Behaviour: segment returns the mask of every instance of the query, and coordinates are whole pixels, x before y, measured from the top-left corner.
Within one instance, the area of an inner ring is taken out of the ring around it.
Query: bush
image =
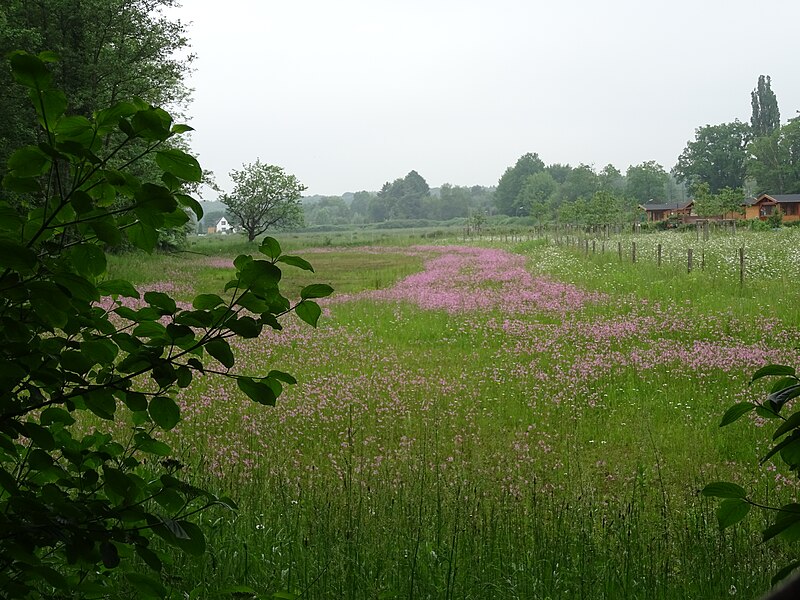
[[[64,115],[65,95],[52,87],[43,56],[14,53],[10,60],[15,81],[28,88],[42,126],[41,143],[19,149],[10,158],[0,203],[0,501],[0,596],[8,598],[71,597],[161,597],[168,594],[158,575],[165,561],[156,538],[193,556],[205,552],[205,535],[194,519],[199,512],[214,505],[235,510],[235,503],[192,485],[181,477],[181,467],[171,447],[159,438],[159,431],[172,429],[182,417],[174,396],[200,373],[235,379],[241,391],[259,404],[272,405],[292,376],[275,370],[256,377],[235,374],[229,338],[257,338],[264,328],[281,329],[277,318],[291,311],[315,326],[321,311],[313,299],[330,294],[330,286],[312,285],[303,289],[300,301],[293,306],[279,291],[280,263],[311,270],[306,260],[282,254],[279,243],[267,237],[259,248],[262,260],[241,254],[234,262],[236,275],[221,294],[200,294],[189,309],[180,309],[174,299],[161,292],[140,293],[130,282],[106,278],[106,250],[126,244],[151,252],[156,247],[160,233],[189,223],[188,209],[202,219],[201,205],[183,190],[201,177],[201,169],[194,157],[169,145],[170,139],[190,129],[173,121],[168,113],[139,101],[123,102],[95,113],[93,119]],[[120,150],[135,144],[142,148],[138,158],[154,157],[159,172],[147,182],[134,175]],[[130,423],[131,431],[121,438],[116,422]],[[8,203],[11,196],[27,199],[20,205]],[[105,424],[87,427],[87,418]]]

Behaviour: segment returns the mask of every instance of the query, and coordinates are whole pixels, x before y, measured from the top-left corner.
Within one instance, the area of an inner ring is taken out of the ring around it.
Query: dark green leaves
[[[333,288],[326,284],[313,284],[303,288],[301,291],[301,298],[304,300],[315,298],[323,298],[328,296],[333,293]]]
[[[298,256],[284,255],[277,258],[277,262],[280,262],[303,269],[309,271],[313,272],[314,270],[312,265],[307,261]]]
[[[242,391],[252,400],[260,404],[270,406],[274,406],[276,402],[277,396],[271,386],[262,381],[257,381],[252,378],[246,377],[238,377],[237,382],[238,388]]]
[[[321,315],[321,310],[318,304],[309,300],[304,300],[295,307],[295,311],[298,317],[299,317],[304,321],[314,327],[317,327],[318,321]]]
[[[702,494],[707,497],[730,498],[738,498],[742,499],[746,497],[746,493],[745,489],[737,484],[726,482],[714,482],[716,483],[709,484],[702,490]]]
[[[740,521],[745,518],[751,509],[751,505],[742,499],[736,498],[730,498],[722,501],[717,510],[717,518],[720,529],[724,529]]]
[[[235,360],[229,344],[226,340],[219,338],[210,341],[206,344],[205,348],[207,352],[227,368],[233,367]]]
[[[148,409],[150,415],[153,421],[160,427],[165,430],[170,430],[176,426],[180,419],[180,410],[176,403],[171,398],[162,396],[156,396],[150,402]]]
[[[723,416],[719,426],[722,427],[726,426],[736,421],[744,415],[752,411],[756,408],[755,404],[748,402],[743,402],[734,405],[729,408]]]
[[[783,376],[794,376],[796,372],[795,368],[784,365],[771,364],[761,368],[756,371],[751,378],[751,383],[766,376],[774,376],[778,375]]]
[[[9,61],[13,76],[17,83],[34,90],[44,89],[48,88],[52,79],[52,75],[41,58],[22,52],[14,52],[9,57]]]
[[[183,180],[193,182],[199,182],[202,178],[202,170],[197,160],[189,154],[177,149],[171,149],[156,152],[156,162],[163,170],[168,172]]]

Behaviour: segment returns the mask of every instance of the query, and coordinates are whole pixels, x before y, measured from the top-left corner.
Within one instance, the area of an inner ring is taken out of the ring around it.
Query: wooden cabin
[[[666,203],[658,203],[651,201],[638,207],[646,212],[647,222],[658,222],[663,221],[672,216],[679,216],[683,218],[691,216],[694,204],[694,200],[679,201]]]
[[[776,211],[780,210],[783,213],[782,222],[796,221],[800,220],[800,194],[777,195],[762,194],[754,198],[745,201],[745,219],[756,219],[765,220]]]

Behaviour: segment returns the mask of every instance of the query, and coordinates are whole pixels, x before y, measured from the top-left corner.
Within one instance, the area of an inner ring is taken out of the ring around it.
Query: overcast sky
[[[213,170],[225,192],[232,187],[227,173],[257,159],[284,167],[308,187],[306,194],[339,195],[347,191],[374,190],[415,168],[431,185],[495,185],[505,169],[526,152],[537,152],[545,163],[593,164],[598,170],[610,162],[624,172],[629,165],[655,159],[669,171],[698,126],[750,119],[750,95],[760,74],[770,75],[784,122],[800,109],[800,73],[797,46],[800,6],[799,0],[549,0],[284,0],[186,0],[176,15],[189,24],[189,36],[197,58],[190,84],[194,89],[189,122],[196,130],[191,141],[204,167]]]

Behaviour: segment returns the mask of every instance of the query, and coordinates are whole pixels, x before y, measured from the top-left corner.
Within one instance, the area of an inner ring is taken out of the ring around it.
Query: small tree
[[[233,193],[224,195],[221,199],[228,207],[229,212],[236,217],[238,223],[247,233],[249,241],[253,241],[255,237],[271,228],[286,228],[298,226],[303,223],[303,213],[300,201],[302,192],[307,188],[299,182],[295,176],[286,174],[280,166],[262,164],[258,158],[255,163],[245,165],[241,171],[234,170],[229,174],[235,183]]]
[[[0,598],[161,597],[168,595],[157,574],[163,567],[155,537],[192,555],[204,553],[205,536],[192,517],[212,504],[235,509],[232,499],[220,498],[185,481],[171,447],[159,438],[159,430],[171,430],[182,418],[174,394],[190,385],[196,372],[235,379],[241,391],[256,402],[272,406],[285,384],[296,383],[291,376],[276,370],[244,376],[231,372],[235,362],[229,338],[257,338],[264,328],[280,329],[279,317],[293,310],[306,322],[316,325],[321,309],[312,299],[330,294],[329,285],[307,285],[294,305],[279,292],[280,263],[313,270],[301,257],[283,255],[277,241],[267,237],[258,249],[266,259],[242,255],[233,262],[237,272],[222,294],[200,294],[186,310],[164,292],[139,292],[130,282],[107,277],[105,249],[127,243],[150,252],[155,248],[160,230],[186,225],[188,209],[203,217],[199,203],[182,191],[203,176],[194,157],[163,144],[189,127],[173,123],[169,113],[141,102],[123,102],[86,117],[64,115],[65,94],[51,87],[51,76],[42,58],[17,52],[10,59],[14,79],[28,89],[41,122],[41,144],[21,148],[11,155],[0,201]],[[141,156],[155,156],[159,178],[147,182],[131,174],[131,163],[120,150],[135,142],[144,148]],[[115,421],[130,423],[131,433],[117,439]],[[87,434],[86,419],[99,420]],[[150,576],[141,572],[143,563],[152,569]]]

